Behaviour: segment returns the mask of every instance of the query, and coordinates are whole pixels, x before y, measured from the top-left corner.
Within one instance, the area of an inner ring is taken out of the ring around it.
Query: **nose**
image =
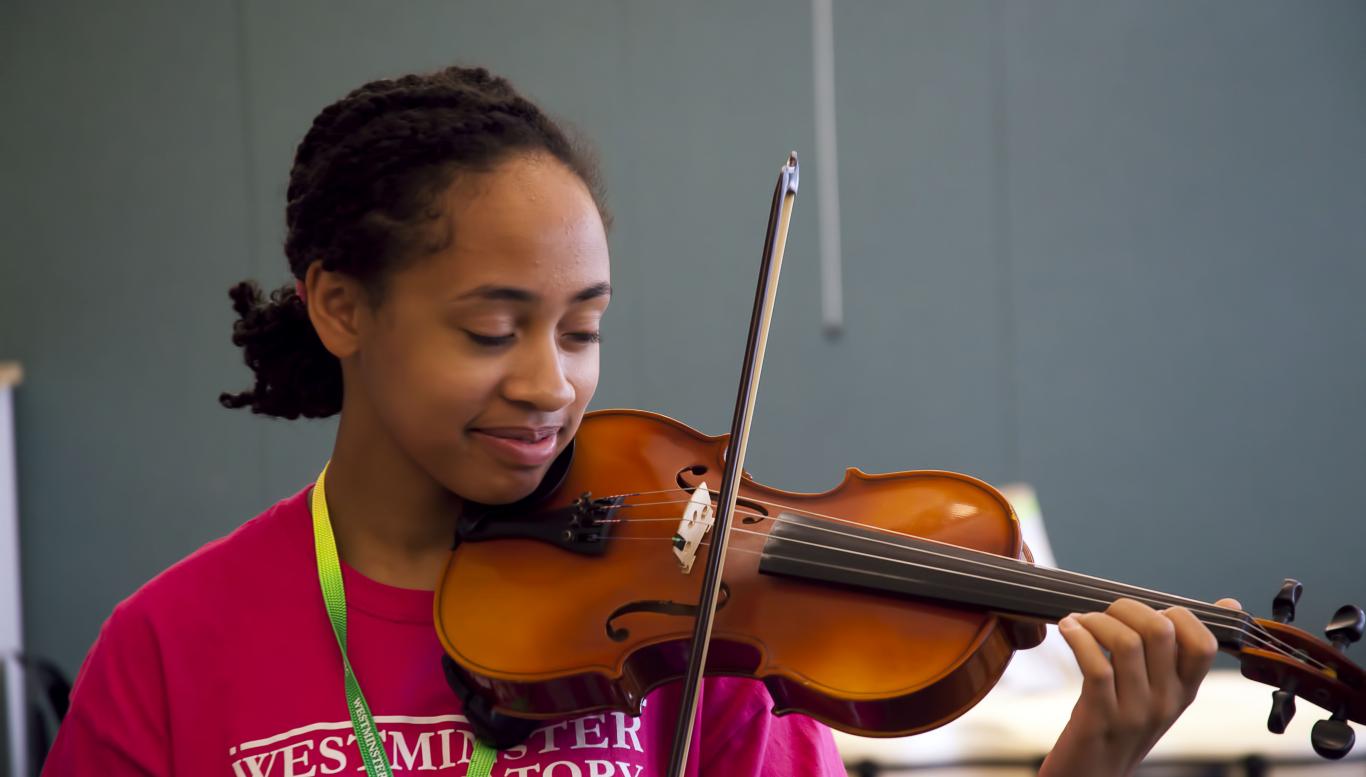
[[[542,412],[560,411],[574,400],[575,390],[566,373],[563,356],[553,333],[549,337],[528,338],[504,381],[503,390],[504,396],[512,402],[529,405]]]

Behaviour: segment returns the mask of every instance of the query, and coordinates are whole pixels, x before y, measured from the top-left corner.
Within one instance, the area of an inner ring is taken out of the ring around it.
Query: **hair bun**
[[[242,281],[228,291],[238,318],[233,327],[232,342],[243,349],[245,363],[256,374],[253,388],[240,393],[224,393],[218,398],[222,406],[233,409],[249,407],[253,413],[289,419],[329,417],[341,410],[342,386],[340,363],[322,344],[292,283],[273,291],[267,301],[256,281]]]

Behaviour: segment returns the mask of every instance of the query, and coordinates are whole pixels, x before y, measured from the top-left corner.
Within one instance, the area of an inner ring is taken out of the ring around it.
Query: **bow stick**
[[[712,538],[698,603],[698,611],[691,641],[690,657],[670,761],[670,777],[683,777],[693,732],[700,681],[705,664],[720,587],[721,574],[728,546],[730,521],[736,503],[751,422],[791,216],[798,187],[799,169],[797,154],[794,150],[780,170],[773,197],[735,407],[712,532]]]

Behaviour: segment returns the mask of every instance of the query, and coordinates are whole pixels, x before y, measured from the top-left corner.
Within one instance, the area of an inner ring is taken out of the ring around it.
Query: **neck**
[[[402,588],[435,590],[445,567],[462,501],[442,486],[403,453],[361,402],[345,403],[335,446],[326,477],[328,509],[340,557],[358,572],[379,582]]]

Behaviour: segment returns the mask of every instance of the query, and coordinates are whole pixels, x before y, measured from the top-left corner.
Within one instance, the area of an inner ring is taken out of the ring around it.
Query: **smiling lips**
[[[539,427],[486,427],[471,430],[470,434],[499,459],[516,466],[533,467],[545,464],[554,456],[562,426],[543,426]]]

